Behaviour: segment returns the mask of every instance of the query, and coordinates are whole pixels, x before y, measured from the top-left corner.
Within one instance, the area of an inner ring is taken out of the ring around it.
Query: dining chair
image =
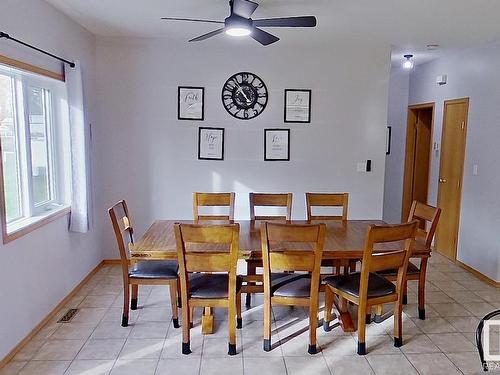
[[[130,261],[130,257],[129,248],[134,242],[133,230],[127,205],[125,200],[120,200],[108,210],[111,220],[119,251],[123,276],[124,296],[122,323],[123,328],[128,326],[129,314],[129,301],[131,310],[136,310],[138,302],[138,291],[139,285],[168,285],[170,292],[170,300],[174,327],[179,329],[177,304],[178,276],[178,265],[177,261],[171,260],[152,260]],[[133,292],[130,301],[130,288]]]
[[[418,280],[418,311],[419,319],[425,320],[425,294],[426,272],[428,260],[431,254],[431,249],[432,243],[437,227],[441,213],[441,209],[417,201],[413,201],[408,218],[408,222],[415,220],[419,221],[420,226],[417,232],[417,239],[424,240],[425,248],[428,252],[428,255],[420,258],[420,265],[419,267],[410,261],[408,265],[406,280]],[[380,272],[384,277],[392,281],[397,281],[397,270],[393,269]],[[376,307],[376,313],[373,321],[378,323],[382,321],[382,305]],[[407,283],[405,283],[403,289],[404,294],[403,299],[403,304],[407,304]]]
[[[208,220],[227,220],[231,221],[234,220],[234,210],[235,194],[234,192],[226,193],[208,193],[195,192],[193,195],[193,215],[195,221]],[[200,214],[199,209],[201,207],[227,207],[229,211],[227,215],[218,215],[214,214],[208,215]]]
[[[236,328],[241,328],[242,323],[241,316],[241,280],[237,275],[237,263],[239,252],[239,224],[210,225],[188,224],[178,224],[174,226],[179,266],[182,307],[182,354],[190,354],[190,332],[192,317],[192,307],[223,307],[228,309],[229,334],[228,355],[236,355]]]
[[[339,220],[346,221],[348,214],[348,207],[349,193],[309,193],[305,193],[306,197],[307,220]],[[342,215],[313,215],[313,207],[338,207],[342,209]]]
[[[339,300],[338,315],[347,313],[347,300],[358,306],[358,345],[357,352],[360,356],[366,354],[365,336],[367,315],[370,311],[372,306],[390,302],[394,302],[394,346],[399,347],[403,345],[402,334],[402,304],[403,290],[409,258],[414,248],[416,234],[418,225],[418,221],[403,224],[393,225],[370,226],[367,232],[362,263],[361,272],[352,273],[345,275],[336,275],[328,277],[323,280],[326,285],[325,290],[325,308],[324,327],[325,331],[329,331],[334,297],[338,296]],[[386,269],[397,269],[398,273],[396,285],[377,273]],[[374,248],[378,245],[392,243],[391,249],[400,249],[396,250],[379,251]],[[399,242],[404,241],[404,245]]]
[[[250,216],[250,220],[291,220],[293,193],[259,193],[249,192]],[[256,207],[279,207],[287,209],[284,215],[255,215]]]
[[[323,249],[326,228],[325,224],[288,224],[265,222],[261,228],[261,235],[264,278],[264,324],[263,345],[264,351],[271,351],[271,310],[273,304],[293,306],[304,306],[309,307],[309,340],[308,353],[317,354],[316,343],[316,332],[318,321],[318,312],[320,281],[320,266]],[[290,281],[272,284],[272,272],[290,270],[302,272],[301,277]]]
[[[317,193],[305,192],[306,202],[307,220],[310,221],[316,220],[327,221],[340,221],[343,223],[347,221],[348,215],[348,209],[349,193]],[[327,259],[322,261],[322,267],[332,267],[334,272],[339,273],[340,271],[340,266],[342,265],[345,273],[352,271],[354,272],[356,268],[356,261],[346,261],[342,262],[338,260],[329,260]],[[312,213],[317,208],[323,209],[327,208],[330,210],[341,209],[341,215],[331,215],[333,214],[325,215],[316,215]]]
[[[273,220],[291,220],[293,193],[258,193],[250,192],[249,195],[250,217],[252,221],[257,220],[264,220],[268,221]],[[246,306],[251,307],[251,293],[263,293],[263,286],[259,287],[255,284],[257,283],[247,282],[248,286],[244,286],[243,288],[246,293]],[[257,268],[262,267],[262,259],[246,259],[247,271],[247,275],[251,278],[256,275]],[[277,207],[285,210],[284,215],[256,215],[256,207]],[[273,275],[273,278],[277,278],[280,275]],[[283,275],[284,278],[289,275]]]

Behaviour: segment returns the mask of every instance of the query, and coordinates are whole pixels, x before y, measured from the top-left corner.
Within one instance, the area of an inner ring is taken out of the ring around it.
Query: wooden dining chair
[[[234,192],[226,193],[206,193],[195,192],[193,195],[193,215],[195,221],[208,220],[234,220],[234,210],[235,194]],[[199,213],[199,207],[227,207],[229,211],[227,215],[218,215],[214,214],[210,215],[203,215]]]
[[[152,260],[130,261],[129,246],[134,243],[133,228],[131,222],[127,205],[125,200],[121,200],[108,210],[114,231],[120,255],[123,278],[124,294],[124,298],[122,322],[123,327],[128,326],[129,314],[129,302],[131,310],[136,310],[138,302],[138,289],[139,285],[168,285],[170,290],[170,298],[174,327],[179,329],[177,304],[178,276],[178,263],[174,260]],[[132,289],[131,302],[130,299],[130,289]]]
[[[250,216],[251,220],[291,220],[292,209],[292,205],[293,193],[257,193],[249,192]],[[284,215],[255,215],[256,207],[279,207],[287,209]]]
[[[174,228],[178,255],[182,306],[182,328],[183,332],[182,349],[182,354],[190,354],[190,332],[192,317],[192,307],[223,307],[228,309],[229,333],[228,355],[236,355],[236,328],[241,328],[241,281],[237,274],[237,262],[239,254],[239,224],[211,225],[175,224]]]
[[[265,222],[261,228],[261,235],[264,276],[264,322],[263,347],[265,351],[271,351],[271,310],[273,304],[293,306],[309,306],[309,342],[308,353],[317,354],[316,343],[316,333],[318,318],[318,312],[320,281],[320,266],[323,249],[326,228],[326,224],[286,224]],[[300,278],[280,283],[273,283],[272,272],[283,270],[305,272]]]
[[[332,220],[346,222],[348,217],[348,209],[349,193],[313,193],[305,192],[306,200],[307,221],[311,221],[315,220],[328,221]],[[343,266],[345,273],[352,271],[354,272],[356,268],[356,261],[350,261],[346,260],[342,262],[338,260],[322,260],[322,267],[332,267],[335,273],[340,273],[340,267]],[[333,214],[325,215],[317,215],[313,214],[315,208],[341,209],[341,215],[331,215]]]
[[[251,220],[263,220],[267,221],[274,220],[291,220],[293,193],[258,193],[250,192],[249,196],[250,216]],[[249,287],[245,286],[243,288],[246,293],[246,306],[251,307],[251,293],[263,293],[263,285],[259,288],[256,283],[248,282]],[[256,215],[256,207],[277,207],[285,210],[284,215]],[[258,268],[263,266],[261,259],[246,259],[247,269],[247,276],[251,277],[255,276]],[[277,277],[279,275],[273,275],[273,278]]]
[[[419,237],[425,242],[425,247],[428,251],[428,255],[421,257],[419,267],[410,261],[408,265],[406,280],[418,280],[418,311],[419,319],[425,320],[425,294],[426,272],[428,260],[431,254],[431,249],[432,243],[437,227],[441,213],[441,209],[417,201],[413,201],[408,218],[408,222],[415,220],[419,221],[420,226],[417,232],[417,240]],[[383,276],[392,281],[397,281],[397,270],[393,269],[380,272]],[[382,321],[382,305],[376,307],[374,321],[378,323]],[[404,293],[403,300],[403,304],[407,304],[407,282],[402,289]]]
[[[309,193],[309,192],[305,194],[306,198],[307,220],[339,220],[346,221],[348,214],[348,207],[349,193]],[[343,210],[341,215],[313,215],[313,207],[339,207]]]
[[[418,224],[417,220],[409,223],[394,225],[372,226],[368,230],[366,238],[361,271],[345,275],[337,275],[324,278],[325,288],[325,308],[324,327],[325,331],[329,331],[333,304],[335,295],[339,298],[338,316],[347,312],[347,300],[358,306],[358,343],[357,354],[366,355],[365,335],[367,314],[371,311],[372,306],[395,301],[394,312],[394,346],[399,347],[403,345],[402,334],[402,308],[403,286],[405,282],[407,266],[414,247]],[[384,244],[404,241],[404,244],[398,245],[403,249],[381,252],[374,249],[376,245]],[[386,269],[398,269],[398,273],[396,285],[377,273]]]

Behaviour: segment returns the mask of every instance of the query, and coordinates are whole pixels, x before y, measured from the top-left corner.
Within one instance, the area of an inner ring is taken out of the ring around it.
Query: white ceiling
[[[282,38],[280,42],[299,46],[303,43],[326,43],[330,40],[343,40],[347,43],[362,39],[384,40],[394,46],[393,60],[401,59],[402,53],[413,53],[417,63],[425,62],[450,49],[464,48],[500,39],[500,24],[499,20],[500,0],[255,0],[260,4],[253,18],[260,18],[302,15],[316,15],[319,25],[314,29],[266,29]],[[183,41],[215,29],[219,25],[160,20],[166,16],[222,20],[229,14],[228,0],[46,0],[96,35],[101,36],[123,36],[166,38]],[[220,35],[202,43],[224,43],[225,35]],[[435,42],[442,47],[437,51],[427,51],[425,45]]]

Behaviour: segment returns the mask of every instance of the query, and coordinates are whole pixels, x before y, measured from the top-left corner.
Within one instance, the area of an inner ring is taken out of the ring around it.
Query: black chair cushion
[[[178,276],[178,265],[177,261],[173,260],[154,260],[156,261],[140,261],[136,263],[129,267],[129,277],[132,278],[160,279],[176,279]]]
[[[214,299],[221,299],[228,298],[229,278],[228,274],[219,274],[197,273],[189,274],[189,282],[190,296],[191,298]],[[236,282],[237,294],[240,290],[242,285],[242,281],[241,277],[237,276]]]
[[[407,271],[407,275],[419,275],[420,273],[420,269],[415,265],[411,262],[408,263]],[[388,270],[378,271],[377,274],[385,276],[390,276],[394,277],[397,276],[398,269],[390,269]]]
[[[304,274],[296,273],[289,273],[282,272],[280,273],[271,273],[271,289],[272,291],[277,289],[282,286],[290,282],[301,278],[304,277]]]
[[[298,274],[301,276],[284,283],[283,283],[272,289],[273,296],[285,297],[306,298],[310,296],[311,280],[310,275],[306,274]]]
[[[360,276],[361,272],[357,272],[346,275],[337,275],[328,277],[324,279],[324,283],[353,296],[359,297]],[[386,296],[396,292],[396,288],[394,284],[382,276],[375,273],[370,273],[368,285],[368,298],[372,298]]]

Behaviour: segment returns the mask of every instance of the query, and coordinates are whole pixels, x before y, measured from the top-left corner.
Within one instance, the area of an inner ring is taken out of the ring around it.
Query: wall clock
[[[241,72],[235,74],[228,79],[224,85],[222,91],[222,100],[224,107],[228,113],[237,118],[245,120],[251,119],[259,115],[263,111],[267,104],[268,98],[268,93],[267,88],[263,81],[255,74],[247,72]]]

